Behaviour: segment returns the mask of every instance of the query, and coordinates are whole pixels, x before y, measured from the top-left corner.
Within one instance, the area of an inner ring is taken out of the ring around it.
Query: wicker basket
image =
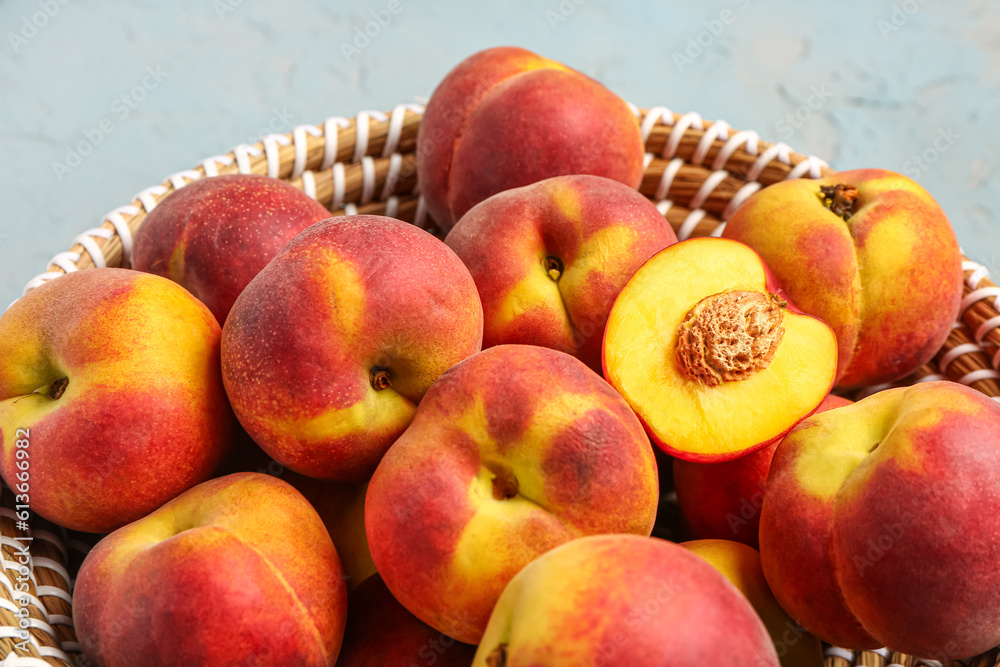
[[[416,137],[423,110],[419,105],[399,105],[388,114],[372,111],[359,113],[354,119],[334,117],[317,126],[300,126],[288,135],[270,135],[257,145],[239,145],[231,153],[203,160],[196,168],[176,174],[136,195],[131,203],[109,212],[100,226],[78,235],[71,250],[55,255],[46,272],[29,281],[24,292],[68,272],[97,267],[129,267],[133,236],[149,211],[168,194],[192,180],[228,173],[256,173],[284,179],[325,205],[334,216],[364,213],[390,215],[435,232],[419,196],[415,164]],[[634,109],[640,122],[647,152],[641,192],[651,199],[674,227],[679,239],[720,234],[727,217],[757,189],[787,178],[822,176],[832,172],[821,159],[792,152],[787,145],[765,143],[752,131],[733,131],[724,121],[708,122],[695,113],[678,115],[665,108]],[[71,613],[73,578],[85,554],[98,536],[75,534],[33,516],[29,530],[17,530],[14,495],[5,487],[0,498],[0,548],[4,565],[0,601],[0,666],[89,665],[76,640]],[[969,385],[991,397],[1000,396],[1000,312],[1000,290],[988,277],[985,267],[965,260],[965,294],[959,320],[935,359],[898,385],[945,378]],[[882,651],[854,652],[827,646],[825,667],[912,665],[941,666],[939,662]],[[976,659],[947,663],[972,667],[1000,666],[996,649]],[[30,617],[19,617],[14,592],[27,583]],[[863,395],[886,387],[864,389]]]

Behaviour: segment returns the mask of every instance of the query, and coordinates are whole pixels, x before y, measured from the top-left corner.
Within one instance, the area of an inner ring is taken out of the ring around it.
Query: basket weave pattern
[[[98,267],[130,267],[132,239],[147,214],[167,195],[195,179],[230,173],[255,173],[283,179],[329,208],[332,215],[379,214],[399,218],[436,233],[420,197],[416,174],[416,137],[424,108],[410,104],[397,106],[389,113],[366,111],[353,118],[330,117],[321,125],[301,125],[286,135],[270,135],[255,145],[239,145],[230,153],[203,160],[196,168],[178,173],[136,195],[131,203],[108,212],[100,225],[77,236],[71,249],[54,256],[45,272],[29,281],[24,293],[67,272]],[[675,114],[665,108],[633,109],[640,123],[647,153],[640,191],[655,203],[681,239],[721,234],[727,217],[756,190],[784,179],[827,176],[833,171],[820,159],[795,153],[786,144],[764,142],[754,131],[734,131],[725,121],[704,121],[697,113]],[[72,578],[97,536],[74,534],[34,516],[28,531],[17,529],[14,494],[4,486],[0,500],[0,554],[3,566],[0,600],[0,667],[89,665],[72,631]],[[945,378],[968,385],[991,397],[1000,397],[1000,291],[980,264],[964,260],[965,290],[960,319],[934,360],[895,385]],[[824,667],[944,666],[940,662],[918,659],[884,650],[859,652],[827,647]],[[1000,666],[996,650],[972,660],[947,663],[972,667]],[[29,604],[22,608],[17,601],[26,586]],[[863,389],[859,397],[886,387]]]

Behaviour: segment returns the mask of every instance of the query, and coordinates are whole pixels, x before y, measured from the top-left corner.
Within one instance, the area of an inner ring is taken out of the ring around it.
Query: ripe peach
[[[760,510],[772,458],[781,441],[779,441],[739,458],[721,463],[695,463],[674,458],[673,473],[678,502],[686,523],[696,537],[700,539],[711,538],[741,542],[756,549],[759,545]],[[814,414],[852,404],[849,400],[830,394],[823,401]]]
[[[476,654],[472,667],[529,667],[539,665],[604,665],[676,667],[707,665],[714,667],[777,667],[779,661],[765,627],[744,596],[714,568],[684,548],[664,540],[630,535],[603,535],[577,538],[540,556],[515,576],[499,598]]]
[[[446,233],[470,207],[499,192],[555,176],[571,174],[592,174],[611,178],[634,188],[639,185],[643,171],[644,149],[637,120],[626,103],[596,81],[561,64],[517,47],[497,47],[478,52],[457,65],[436,88],[429,102],[417,137],[417,168],[422,191],[429,213]]]
[[[369,476],[388,447],[407,427],[424,392],[444,370],[481,349],[482,309],[473,279],[452,250],[427,232],[393,218],[363,215],[324,221],[310,227],[292,240],[250,284],[237,300],[224,327],[222,338],[222,376],[237,416],[252,438],[279,463],[306,476],[360,482]]]
[[[810,417],[788,434],[775,453],[765,493],[760,526],[761,559],[766,578],[781,606],[810,631],[837,646],[858,649],[882,646],[943,662],[974,655],[1000,644],[1000,590],[995,559],[1000,550],[1000,489],[986,477],[1000,465],[1000,406],[984,395],[954,382],[931,382],[882,391],[849,406]]]
[[[633,273],[652,255],[677,241],[671,226],[653,204],[635,190],[610,179],[586,175],[556,177],[494,195],[470,209],[444,239],[465,263],[477,284],[484,311],[484,348],[507,343],[533,344],[556,349],[578,357],[594,370],[600,373],[601,343],[605,324],[613,302]]]
[[[149,213],[136,234],[131,268],[169,278],[182,285],[210,308],[220,324],[224,323],[235,300],[250,281],[288,241],[305,228],[331,216],[327,209],[304,193],[281,180],[253,174],[229,174],[195,181],[170,194]]]
[[[211,480],[191,489],[149,515],[106,536],[86,557],[76,581],[73,610],[74,624],[83,649],[100,667],[252,665],[266,666],[334,667],[341,644],[347,612],[347,594],[337,553],[319,517],[304,498],[288,484],[267,475],[246,472]]]
[[[476,651],[474,646],[461,643],[425,624],[404,608],[392,595],[380,577],[376,574],[363,581],[349,596],[349,611],[342,649],[336,667],[407,667],[413,665],[434,665],[438,667],[469,667]]]
[[[364,517],[372,558],[387,586],[405,607],[429,625],[463,642],[476,643],[504,586],[523,566],[548,549],[581,535],[617,532],[650,535],[657,505],[657,474],[652,448],[636,417],[610,386],[578,360],[558,351],[533,346],[505,345],[486,350],[450,368],[427,392],[410,427],[391,447],[370,481]]]
[[[747,243],[761,255],[779,283],[799,308],[826,321],[837,334],[839,354],[838,385],[845,386],[871,385],[900,379],[930,360],[943,344],[958,313],[962,291],[961,257],[956,237],[944,212],[927,191],[907,177],[887,170],[865,169],[839,173],[821,180],[795,179],[781,182],[757,192],[730,217],[722,236]]]
[[[707,562],[727,578],[750,602],[766,627],[774,643],[782,667],[823,667],[823,652],[820,640],[800,626],[781,608],[767,584],[761,566],[758,551],[744,544],[720,539],[707,539],[687,542],[680,544]]]
[[[816,409],[831,387],[836,369],[836,341],[830,328],[818,319],[801,313],[785,300],[759,256],[747,246],[731,240],[707,237],[677,243],[656,254],[635,273],[613,305],[604,335],[604,375],[634,409],[656,444],[675,457],[698,462],[718,462],[737,458],[778,440],[796,423]]]
[[[209,477],[228,451],[236,425],[224,391],[219,369],[220,327],[208,309],[182,287],[162,277],[124,269],[108,268],[73,272],[42,285],[16,302],[0,319],[0,473],[9,486],[25,497],[17,501],[63,527],[90,532],[107,532],[140,518],[174,497]]]

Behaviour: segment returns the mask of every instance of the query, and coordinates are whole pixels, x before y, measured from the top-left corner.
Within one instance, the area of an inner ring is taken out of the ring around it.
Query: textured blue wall
[[[933,0],[824,2],[743,0],[674,1],[510,0],[499,2],[384,0],[341,2],[238,0],[109,1],[81,0],[0,0],[0,310],[18,296],[25,282],[45,269],[49,258],[139,190],[270,129],[286,132],[294,126],[429,96],[437,81],[464,56],[491,45],[517,44],[565,62],[597,78],[638,106],[667,105],[675,111],[693,110],[819,155],[838,168],[874,166],[898,169],[918,179],[944,205],[968,254],[995,269],[1000,268],[1000,229],[997,225],[1000,91],[1000,4],[994,0]],[[355,34],[374,16],[392,17],[362,49],[352,50]],[[67,164],[68,150],[89,137],[98,145],[74,168]]]

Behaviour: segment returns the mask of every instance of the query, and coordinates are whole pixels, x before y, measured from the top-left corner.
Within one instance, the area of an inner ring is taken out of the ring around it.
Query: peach
[[[476,651],[474,646],[458,642],[446,634],[438,632],[415,617],[394,598],[377,573],[366,580],[349,595],[349,611],[343,646],[336,667],[383,667],[421,665],[435,665],[439,667],[469,667]]]
[[[236,425],[224,391],[219,369],[220,327],[208,309],[183,288],[164,278],[129,270],[107,268],[73,272],[42,285],[13,304],[0,320],[0,473],[28,510],[70,529],[105,533],[139,518],[189,488],[208,478],[226,454]]]
[[[236,415],[253,439],[275,460],[296,472],[313,477],[361,482],[373,472],[380,458],[411,421],[419,401],[433,381],[450,366],[480,350],[482,337],[482,309],[472,276],[451,249],[425,231],[393,218],[365,215],[322,221],[299,234],[259,273],[238,298],[222,331],[222,375]]]
[[[995,559],[1000,550],[1000,488],[983,476],[1000,466],[1000,405],[970,388],[952,382],[929,382],[908,387],[882,391],[851,405],[808,418],[788,434],[775,453],[765,493],[760,526],[761,561],[768,583],[782,607],[812,633],[840,647],[860,649],[881,646],[943,662],[980,653],[1000,643],[1000,582]]]
[[[275,476],[290,484],[306,498],[320,516],[336,548],[349,590],[353,589],[376,572],[367,544],[364,523],[364,500],[367,489],[367,484],[341,482],[311,478],[289,470],[269,457],[253,443],[249,442],[240,447],[224,469],[224,473],[243,472],[256,472]]]
[[[473,667],[531,667],[537,665],[604,665],[678,667],[709,665],[716,667],[776,667],[779,663],[765,627],[743,595],[705,561],[676,544],[654,538],[625,535],[604,535],[578,538],[539,557],[515,576],[498,600],[474,660]]]
[[[761,567],[759,553],[754,549],[742,543],[719,539],[708,539],[686,542],[681,545],[704,560],[726,577],[749,601],[763,622],[774,643],[782,667],[823,667],[823,652],[820,640],[803,629],[781,608],[767,584]]]
[[[837,334],[839,357],[838,385],[849,387],[883,383],[900,379],[930,360],[942,346],[957,316],[962,292],[961,256],[956,238],[946,215],[929,193],[908,177],[887,170],[865,169],[843,172],[820,180],[794,179],[777,183],[754,194],[731,216],[722,235],[748,244],[763,257],[776,279],[799,308],[826,321]]]
[[[83,651],[101,667],[246,665],[271,666],[332,667],[337,660],[346,621],[347,594],[337,553],[319,517],[303,497],[289,485],[265,474],[244,473],[212,480],[193,488],[146,517],[106,536],[86,557],[76,581],[73,610],[74,623]]]
[[[736,458],[779,440],[793,425],[816,409],[830,389],[836,372],[836,340],[830,328],[818,319],[801,313],[785,299],[759,256],[747,246],[731,240],[708,237],[688,240],[671,246],[655,255],[634,274],[612,307],[605,332],[603,364],[605,376],[639,416],[655,443],[673,456],[694,462],[719,462]]]
[[[678,240],[668,222],[651,202],[632,188],[600,176],[577,175],[556,177],[494,195],[470,209],[444,239],[468,267],[476,283],[484,309],[484,347],[510,343],[530,344],[553,348],[578,357],[599,374],[603,331],[612,303],[634,272],[651,256]]]
[[[596,81],[557,62],[516,47],[497,47],[478,52],[457,65],[436,88],[426,108],[417,139],[417,171],[427,209],[445,233],[474,205],[499,192],[555,176],[571,174],[590,174],[608,177],[635,189],[642,179],[644,150],[637,119],[626,103]]]
[[[365,510],[366,530],[374,564],[393,595],[419,619],[462,642],[476,643],[504,586],[525,565],[545,551],[581,535],[616,532],[648,535],[653,527],[658,497],[657,473],[652,449],[637,419],[613,389],[577,359],[557,351],[533,346],[507,345],[487,349],[450,369],[427,392],[410,427],[390,448],[370,481]]]
[[[220,323],[224,323],[235,300],[250,281],[288,241],[305,228],[331,216],[327,209],[301,191],[278,179],[252,174],[229,174],[195,181],[170,194],[149,213],[136,234],[131,268],[169,278],[180,284],[207,305]]]
[[[695,537],[702,539],[712,538],[740,542],[756,549],[759,545],[760,510],[772,458],[780,441],[728,462],[706,464],[674,459],[673,475],[678,501],[685,521]],[[831,394],[823,400],[814,414],[851,404],[850,400]]]

